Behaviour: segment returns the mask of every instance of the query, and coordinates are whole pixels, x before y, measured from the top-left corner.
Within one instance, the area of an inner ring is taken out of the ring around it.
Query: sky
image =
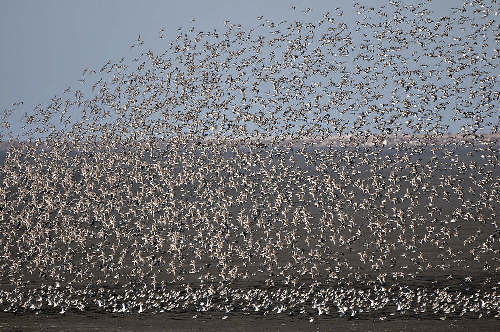
[[[158,33],[163,25],[168,30],[174,31],[181,26],[192,26],[191,20],[196,17],[196,26],[201,29],[211,29],[215,27],[222,27],[225,19],[242,24],[254,24],[257,16],[264,15],[278,19],[288,14],[292,3],[303,9],[308,1],[171,1],[87,0],[83,1],[63,0],[7,0],[2,2],[2,8],[0,16],[0,43],[2,47],[0,54],[0,106],[5,107],[16,101],[23,100],[29,106],[44,103],[55,94],[59,94],[69,85],[74,85],[81,76],[83,69],[88,66],[100,67],[110,58],[114,59],[130,53],[129,45],[140,35],[149,46],[159,42]],[[332,1],[318,1],[315,5],[315,11],[321,11],[328,8]],[[340,1],[346,8],[349,1]]]
[[[174,36],[176,28],[194,26],[201,30],[223,29],[224,20],[229,19],[233,23],[251,26],[256,24],[256,17],[261,15],[275,21],[289,18],[292,13],[290,6],[296,6],[297,10],[312,7],[311,18],[318,17],[338,6],[344,10],[346,20],[353,15],[352,0],[332,1],[276,1],[264,0],[242,1],[170,1],[148,0],[141,1],[123,0],[87,0],[83,1],[69,0],[2,0],[0,7],[0,109],[8,108],[13,102],[24,101],[23,112],[32,110],[35,105],[47,103],[52,96],[59,95],[69,86],[78,86],[78,79],[81,78],[83,69],[89,66],[96,68],[100,67],[109,59],[116,60],[131,54],[130,45],[140,35],[147,45],[160,48],[159,30],[163,27]],[[462,1],[433,1],[432,8],[439,15],[445,15],[451,7],[461,5]]]

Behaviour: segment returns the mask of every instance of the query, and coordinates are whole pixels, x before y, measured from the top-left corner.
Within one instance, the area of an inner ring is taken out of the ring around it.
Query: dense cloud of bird
[[[0,310],[8,312],[39,312],[96,311],[122,313],[198,312],[229,314],[288,315],[360,318],[415,317],[499,317],[500,197],[498,55],[499,22],[497,1],[467,1],[444,17],[436,17],[426,2],[409,4],[392,0],[384,6],[370,7],[354,2],[354,21],[346,21],[340,8],[324,13],[319,20],[309,21],[312,9],[292,10],[297,20],[274,22],[263,15],[256,18],[256,26],[246,27],[227,20],[223,31],[161,27],[159,37],[168,47],[162,51],[148,49],[140,34],[130,47],[133,59],[108,60],[101,68],[85,68],[78,88],[72,87],[24,115],[21,138],[16,140],[9,118],[23,103],[16,103],[2,114],[0,129],[7,150],[0,172]]]

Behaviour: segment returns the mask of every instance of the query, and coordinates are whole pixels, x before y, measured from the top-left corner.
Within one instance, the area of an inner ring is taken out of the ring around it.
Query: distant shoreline
[[[353,135],[339,136],[333,136],[326,138],[296,138],[292,137],[242,138],[208,137],[202,139],[195,137],[179,136],[164,140],[158,139],[154,140],[155,147],[161,148],[164,145],[169,145],[176,142],[185,144],[198,143],[211,145],[215,143],[220,144],[224,143],[233,145],[236,144],[273,144],[289,146],[314,145],[319,147],[332,146],[341,146],[358,145],[363,147],[382,146],[392,146],[398,144],[406,144],[414,146],[431,143],[435,144],[444,145],[470,142],[478,139],[483,142],[492,143],[497,146],[500,145],[500,134],[495,133],[487,134],[468,135],[462,134],[426,135],[405,135],[395,136],[371,135],[361,136],[361,139]],[[19,144],[30,144],[29,141],[20,141],[11,140],[7,141],[0,141],[0,151],[7,151],[11,146]],[[35,145],[38,142],[44,145],[44,140],[35,140],[30,143]],[[137,145],[147,145],[148,141],[137,141]],[[124,140],[127,144],[131,140]]]

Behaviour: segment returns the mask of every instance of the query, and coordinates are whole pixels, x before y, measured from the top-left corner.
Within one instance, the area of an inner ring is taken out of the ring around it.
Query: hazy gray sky
[[[129,45],[139,34],[151,48],[160,43],[158,32],[163,25],[174,33],[179,26],[190,26],[194,24],[202,30],[222,26],[225,19],[229,19],[233,22],[248,25],[256,25],[256,17],[261,15],[277,20],[289,18],[292,13],[290,7],[294,4],[299,10],[308,7],[314,8],[312,15],[319,15],[336,7],[343,7],[347,17],[352,11],[352,0],[334,1],[272,1],[268,0],[236,1],[211,1],[109,0],[3,0],[0,9],[0,107],[5,108],[15,101],[24,100],[26,111],[39,103],[46,103],[53,95],[61,93],[67,86],[76,84],[86,66],[100,67],[110,58],[117,59],[130,53]],[[435,10],[445,13],[448,8],[462,1],[436,1]],[[191,18],[196,18],[196,22],[192,23]]]
[[[88,0],[83,1],[61,0],[8,0],[2,2],[0,13],[0,43],[2,51],[0,55],[0,106],[5,107],[18,100],[24,100],[27,107],[46,102],[52,95],[61,93],[68,85],[74,85],[80,77],[83,69],[87,66],[100,67],[110,58],[118,58],[130,54],[129,45],[140,34],[149,46],[159,43],[158,32],[163,25],[174,34],[178,26],[190,26],[192,17],[198,19],[194,24],[201,29],[209,29],[222,26],[225,19],[244,24],[254,24],[256,16],[263,15],[279,18],[290,14],[290,1],[170,1]],[[314,10],[326,9],[329,1],[318,1]],[[299,6],[307,1],[294,1]]]
[[[25,104],[19,113],[33,110],[34,105],[47,103],[52,96],[61,94],[67,86],[78,87],[78,81],[85,67],[99,68],[109,59],[116,61],[122,57],[132,55],[130,45],[140,34],[147,48],[167,48],[167,43],[158,38],[160,27],[166,27],[167,38],[175,36],[177,28],[194,26],[201,30],[223,29],[223,23],[225,19],[248,26],[257,25],[256,17],[262,15],[274,21],[290,19],[297,19],[297,12],[293,12],[290,7],[294,5],[298,11],[308,7],[313,8],[308,18],[312,20],[335,7],[341,7],[344,11],[344,19],[349,20],[353,13],[352,0],[290,1],[254,0],[250,1],[171,1],[149,0],[140,1],[124,0],[43,0],[3,0],[0,9],[0,109],[8,108],[12,103],[22,100]],[[451,7],[461,5],[462,1],[433,1],[432,7],[437,15],[446,15]]]

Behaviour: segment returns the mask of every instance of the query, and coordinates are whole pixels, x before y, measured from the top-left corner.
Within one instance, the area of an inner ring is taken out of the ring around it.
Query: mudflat
[[[210,156],[194,151],[189,158],[164,152],[134,165],[127,164],[128,155],[122,152],[99,156],[99,152],[71,155],[72,162],[60,163],[58,168],[46,168],[43,163],[26,162],[23,171],[16,168],[16,158],[24,158],[21,153],[4,160],[2,178],[9,185],[4,188],[2,245],[3,249],[0,293],[3,329],[92,329],[251,330],[255,328],[273,330],[345,329],[350,330],[493,329],[498,322],[499,246],[497,191],[499,171],[490,160],[498,157],[493,150],[442,147],[436,150],[403,151],[408,158],[389,150],[352,152],[345,149],[300,151],[259,150],[252,155],[253,166],[244,166],[251,152],[212,151]],[[93,174],[91,169],[76,167],[78,163],[108,170],[106,174]],[[429,162],[440,166],[428,173],[424,170]],[[41,178],[54,179],[45,185],[36,182]],[[489,181],[481,181],[480,173],[488,174]]]

